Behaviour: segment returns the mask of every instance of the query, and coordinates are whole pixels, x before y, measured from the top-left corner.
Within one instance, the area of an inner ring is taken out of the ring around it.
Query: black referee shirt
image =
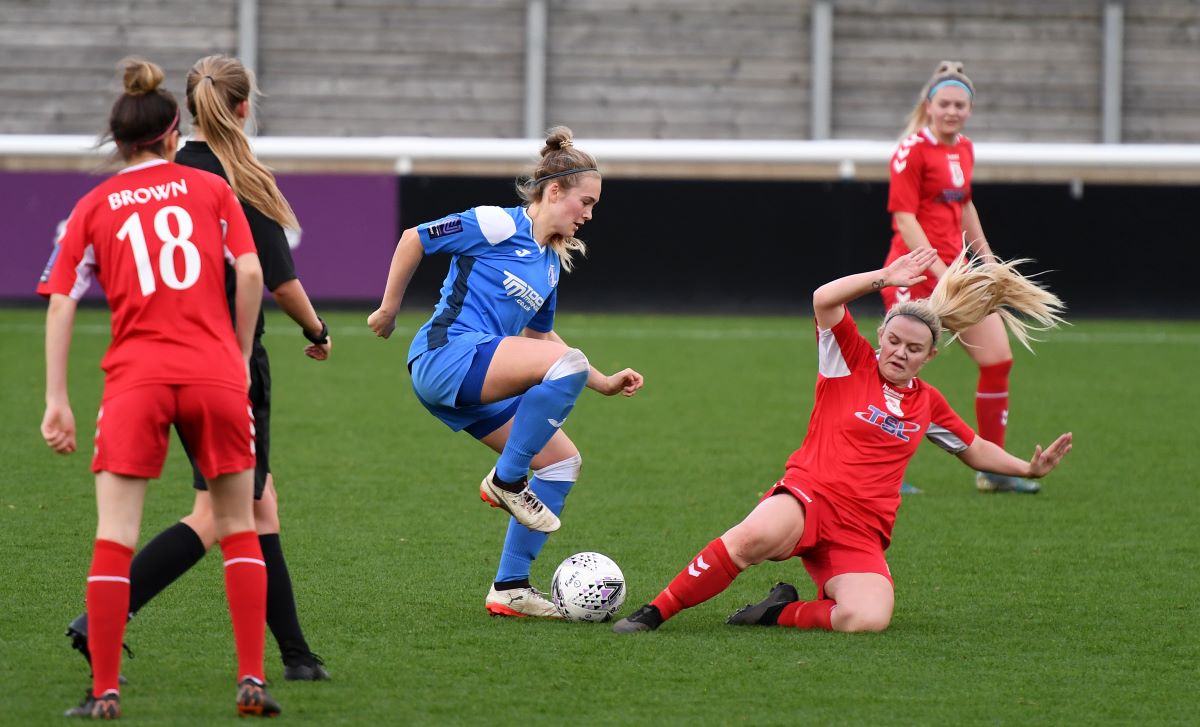
[[[297,278],[289,246],[282,226],[251,205],[242,202],[242,207],[249,224],[263,272],[264,283],[269,290],[273,291],[284,283]],[[218,158],[206,142],[190,140],[177,152],[175,163],[216,174],[227,180],[227,176]],[[227,265],[226,276],[226,290],[232,317],[235,307],[236,279],[231,268]],[[264,315],[260,309],[254,338],[259,339],[264,332]]]

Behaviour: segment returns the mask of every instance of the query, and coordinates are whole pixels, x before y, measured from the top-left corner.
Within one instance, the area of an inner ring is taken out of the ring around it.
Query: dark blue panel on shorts
[[[499,413],[491,417],[474,423],[464,428],[466,432],[477,439],[481,439],[493,432],[513,417],[522,397],[516,397],[512,402]]]
[[[484,343],[478,344],[470,366],[457,394],[456,401],[456,406],[473,406],[481,403],[482,386],[496,349],[503,339],[498,337]]]

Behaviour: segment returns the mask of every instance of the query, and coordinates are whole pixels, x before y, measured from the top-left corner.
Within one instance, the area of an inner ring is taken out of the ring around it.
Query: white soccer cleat
[[[532,530],[549,533],[558,530],[561,524],[559,518],[545,506],[526,484],[522,490],[515,493],[503,489],[494,484],[495,469],[493,468],[480,484],[480,496],[483,501],[494,507],[506,510],[521,524]]]
[[[491,616],[530,617],[558,619],[564,618],[554,604],[535,588],[523,587],[497,591],[493,583],[485,600],[485,607]]]

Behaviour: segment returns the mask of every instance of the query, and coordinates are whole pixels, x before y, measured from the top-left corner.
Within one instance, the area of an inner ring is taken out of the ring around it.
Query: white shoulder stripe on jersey
[[[75,282],[69,294],[72,299],[78,301],[90,287],[94,277],[95,261],[95,255],[93,246],[89,244],[85,248],[83,257],[75,268]]]
[[[820,329],[818,339],[819,373],[827,378],[838,378],[850,375],[850,371],[834,335],[831,329]]]
[[[480,229],[486,239],[490,244],[495,245],[513,236],[516,231],[516,223],[504,209],[496,206],[481,206],[474,209]]]
[[[931,422],[928,427],[925,437],[946,451],[952,453],[957,454],[967,449],[966,443],[961,439],[945,428]]]
[[[232,253],[228,246],[223,246],[223,250],[224,258],[227,264],[231,266],[235,264],[235,258]]]

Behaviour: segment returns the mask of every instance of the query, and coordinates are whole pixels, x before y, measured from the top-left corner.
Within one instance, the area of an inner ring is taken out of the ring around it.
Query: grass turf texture
[[[811,598],[813,589],[798,561],[753,567],[717,598],[681,614],[656,633],[617,637],[606,626],[487,618],[482,604],[499,555],[506,519],[477,500],[476,485],[494,458],[466,435],[451,433],[418,406],[402,362],[419,317],[405,314],[391,342],[369,337],[363,312],[328,315],[335,348],[324,365],[302,358],[302,337],[278,313],[269,316],[267,338],[274,372],[273,461],[282,503],[283,539],[307,636],[334,676],[329,684],[284,683],[274,642],[267,637],[268,675],[288,721],[303,723],[484,723],[504,714],[566,722],[759,724],[978,723],[1015,724],[1182,723],[1195,721],[1198,579],[1195,362],[1200,351],[1200,323],[1082,322],[1040,343],[1037,356],[1016,351],[1009,449],[1024,456],[1065,429],[1075,432],[1076,449],[1037,497],[976,494],[968,469],[930,444],[922,447],[908,474],[927,494],[905,499],[888,556],[898,588],[894,624],[882,635],[851,635],[725,626],[724,617],[786,579]],[[646,375],[647,387],[631,401],[586,392],[566,428],[585,455],[584,475],[568,502],[564,523],[534,566],[534,583],[546,590],[555,565],[572,552],[598,549],[617,560],[629,580],[625,614],[653,597],[702,546],[744,516],[802,438],[810,409],[817,361],[809,321],[784,318],[562,316],[556,328],[603,370],[634,366]],[[95,518],[89,455],[101,379],[97,365],[108,338],[106,312],[80,311],[69,377],[81,451],[68,458],[52,455],[39,438],[43,384],[42,311],[0,310],[4,350],[0,398],[0,583],[0,679],[8,724],[56,724],[88,684],[84,665],[61,632],[81,609]],[[206,721],[234,716],[233,654],[218,557],[211,555],[142,611],[126,633],[138,657],[123,662],[125,716],[139,725]],[[162,480],[151,483],[142,529],[143,542],[189,510],[192,496],[184,459],[174,443]],[[948,350],[925,371],[971,424],[975,370],[961,351]]]

